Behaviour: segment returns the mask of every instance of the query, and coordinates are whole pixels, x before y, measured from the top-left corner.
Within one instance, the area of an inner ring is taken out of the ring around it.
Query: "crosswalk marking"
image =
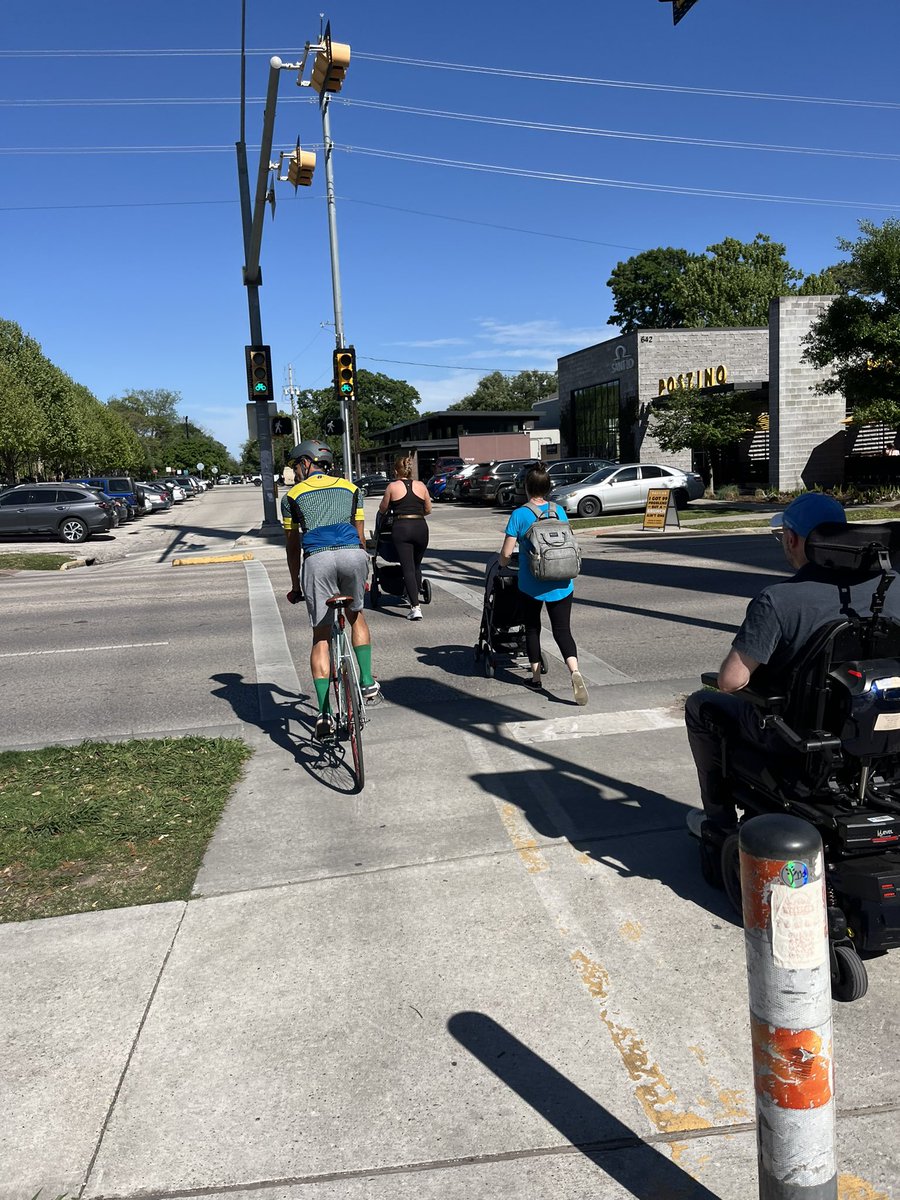
[[[619,712],[595,712],[544,720],[507,723],[506,728],[517,741],[524,744],[531,744],[607,735],[634,733],[684,726],[683,709],[677,705],[668,706]]]

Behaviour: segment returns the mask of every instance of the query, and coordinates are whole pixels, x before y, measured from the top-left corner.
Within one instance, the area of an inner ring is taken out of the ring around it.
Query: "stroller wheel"
[[[724,841],[721,852],[721,870],[724,887],[728,899],[739,918],[743,917],[740,869],[739,837],[737,833],[731,833]]]
[[[546,658],[542,653],[540,662],[541,668],[541,674],[546,675],[548,671],[548,666]]]
[[[486,678],[493,678],[495,673],[495,667],[494,662],[490,654],[486,653],[484,657],[483,668],[484,674]]]
[[[422,581],[421,592],[423,603],[427,605],[431,603],[432,599],[432,588],[431,581],[427,578]]]
[[[832,946],[832,965],[831,980],[832,994],[835,999],[845,1002],[850,1002],[858,999],[865,995],[868,985],[868,979],[866,969],[855,949],[846,943]]]
[[[474,656],[475,662],[479,662],[482,656],[482,651],[481,644],[477,643],[474,648]]]

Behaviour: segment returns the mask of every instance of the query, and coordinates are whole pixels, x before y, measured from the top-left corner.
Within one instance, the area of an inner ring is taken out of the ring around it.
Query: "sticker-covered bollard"
[[[745,822],[740,831],[740,866],[756,1100],[759,1200],[837,1200],[832,1044],[832,1008],[822,839],[812,825],[790,815],[763,815]]]

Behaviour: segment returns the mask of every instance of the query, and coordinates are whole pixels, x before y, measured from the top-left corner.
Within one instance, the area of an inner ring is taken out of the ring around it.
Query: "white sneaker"
[[[423,616],[420,606],[417,605],[412,607],[407,615],[407,619],[413,621],[421,620]]]

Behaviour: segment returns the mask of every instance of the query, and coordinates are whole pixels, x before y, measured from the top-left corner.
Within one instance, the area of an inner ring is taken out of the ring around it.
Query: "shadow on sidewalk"
[[[211,681],[221,686],[211,689],[211,695],[227,702],[241,722],[259,729],[276,746],[290,754],[296,763],[320,784],[332,791],[345,795],[355,794],[357,788],[348,749],[344,743],[323,744],[313,739],[316,711],[306,696],[297,696],[272,683],[249,683],[238,673],[222,672],[210,676]],[[271,720],[262,719],[262,711],[276,714]]]
[[[495,761],[490,770],[476,770],[474,759],[469,777],[487,794],[519,808],[536,834],[552,839],[563,838],[603,871],[612,871],[623,878],[636,877],[658,880],[679,896],[731,924],[737,923],[724,896],[707,885],[700,874],[697,847],[685,827],[689,806],[667,794],[600,770],[591,762],[565,758],[567,746],[589,747],[593,739],[533,742],[517,740],[509,726],[543,719],[498,700],[477,697],[441,678],[429,678],[427,704],[411,701],[414,678],[400,678],[381,682],[385,699],[397,707],[406,707],[480,741]],[[656,765],[655,755],[646,753],[647,738],[663,738],[666,731],[624,735],[637,750],[628,759],[638,773],[641,754]],[[462,674],[462,647],[454,647],[450,657]],[[510,766],[510,750],[522,766]],[[617,737],[618,754],[622,758],[621,739]]]
[[[448,1020],[448,1030],[459,1044],[554,1127],[576,1149],[639,1200],[717,1200],[715,1194],[654,1147],[650,1146],[600,1104],[490,1017],[478,1012],[459,1012]]]

